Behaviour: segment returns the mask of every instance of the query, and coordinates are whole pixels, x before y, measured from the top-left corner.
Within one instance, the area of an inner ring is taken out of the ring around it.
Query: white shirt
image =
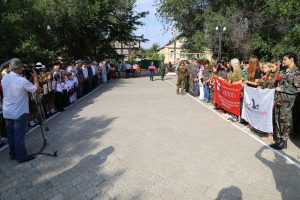
[[[84,78],[88,78],[88,69],[86,68],[82,68],[83,72]]]
[[[73,78],[74,85],[77,86],[78,86],[78,82],[79,84],[78,79],[75,75]]]
[[[61,92],[62,94],[63,90],[62,85],[60,82],[57,82],[56,85],[56,92]]]
[[[71,91],[69,90],[73,89],[74,85],[74,83],[72,79],[68,79],[65,84],[65,89],[67,89],[67,91]]]
[[[76,64],[73,68],[73,70],[75,73],[76,75],[78,72],[78,66]]]
[[[10,72],[10,73],[4,76],[2,80],[3,94],[4,98],[3,99],[3,114],[4,118],[9,119],[17,119],[22,115],[29,112],[28,92],[32,93],[36,91],[37,87],[25,78],[19,75],[14,72]]]
[[[94,76],[97,74],[96,67],[97,66],[93,65],[90,67],[92,68],[92,72]]]
[[[126,64],[125,68],[126,66],[126,69],[132,69],[132,65],[130,64]]]
[[[70,65],[67,69],[67,72],[70,73],[73,69],[72,65],[71,67]]]

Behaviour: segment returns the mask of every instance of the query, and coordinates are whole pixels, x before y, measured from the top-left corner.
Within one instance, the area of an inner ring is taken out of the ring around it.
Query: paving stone
[[[88,190],[93,186],[90,182],[86,181],[85,181],[83,182],[82,182],[78,185],[76,186],[78,190],[82,193],[86,192]]]
[[[49,200],[63,200],[64,198],[63,194],[59,193],[55,195]]]
[[[96,194],[98,195],[94,197],[93,200],[110,200],[114,199],[112,198],[108,195],[105,193],[98,193],[100,194]]]
[[[88,199],[90,199],[94,197],[99,193],[101,192],[95,187],[92,187],[84,193]]]
[[[76,187],[72,187],[68,189],[63,192],[64,199],[73,199],[71,198],[78,196],[76,195],[80,194],[80,192]]]
[[[84,181],[84,179],[80,177],[79,177],[75,178],[75,179],[71,181],[71,183],[73,186],[77,186],[78,185]]]
[[[110,200],[114,199],[151,200],[170,200],[199,199],[203,200],[218,199],[236,199],[234,198],[273,200],[281,199],[290,200],[299,200],[300,176],[299,169],[287,162],[281,157],[226,121],[188,96],[176,96],[174,87],[169,82],[176,84],[176,78],[168,77],[166,81],[157,81],[149,82],[148,77],[138,78],[114,81],[104,86],[48,122],[50,131],[45,133],[49,144],[44,151],[51,152],[53,148],[58,150],[59,154],[57,158],[41,156],[31,162],[20,165],[7,159],[8,150],[0,151],[0,199],[27,200],[38,200],[49,199],[53,200],[66,199],[78,200],[93,199]],[[26,136],[26,145],[29,151],[35,151],[42,140],[38,129]],[[288,149],[281,153],[291,156],[298,153],[299,149],[291,142]]]
[[[81,193],[77,195],[73,197],[72,196],[72,200],[91,200],[89,199],[82,193]]]
[[[48,199],[54,196],[58,193],[58,190],[55,188],[51,188],[47,190],[42,193],[42,195],[44,199]]]

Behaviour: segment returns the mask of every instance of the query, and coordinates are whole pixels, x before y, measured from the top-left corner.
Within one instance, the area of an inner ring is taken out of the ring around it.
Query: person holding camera
[[[34,85],[32,83],[22,76],[24,70],[21,61],[17,58],[13,58],[9,65],[10,73],[4,76],[1,82],[3,87],[3,115],[5,120],[8,137],[9,149],[10,150],[9,155],[11,159],[15,160],[19,163],[27,162],[34,159],[34,156],[28,156],[25,145],[25,136],[27,129],[28,124],[29,104],[28,92],[32,93],[36,92],[39,85],[36,72],[35,71],[31,74],[34,81]]]

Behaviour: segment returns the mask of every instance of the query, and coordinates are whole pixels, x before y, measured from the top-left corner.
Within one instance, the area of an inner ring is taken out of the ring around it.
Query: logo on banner
[[[259,109],[259,104],[257,104],[255,103],[255,99],[252,98],[252,109]]]
[[[260,107],[258,103],[257,105],[256,102],[254,98],[251,98],[251,102],[253,103],[246,103],[245,101],[245,106],[249,111],[259,115],[264,116],[268,115],[268,112],[265,110],[259,110]]]
[[[231,84],[215,76],[214,78],[215,80],[214,84],[215,82],[214,89],[215,87],[214,94],[214,102],[225,110],[231,113],[239,116],[240,114],[240,101],[241,85],[237,84]]]
[[[250,125],[257,129],[261,131],[268,132],[268,133],[273,131],[273,125],[272,116],[274,97],[275,93],[275,89],[259,89],[253,88],[246,86],[244,89],[244,100],[242,114],[242,118],[246,120]]]
[[[220,92],[220,89],[221,85],[219,81],[220,80],[216,80],[217,91]]]
[[[231,91],[224,90],[223,93],[225,96],[232,98],[237,98],[237,95],[233,92],[229,92]]]

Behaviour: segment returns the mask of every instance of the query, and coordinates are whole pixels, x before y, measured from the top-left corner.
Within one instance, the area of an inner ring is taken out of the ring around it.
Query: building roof
[[[171,45],[174,41],[174,38],[171,40],[160,48],[159,47],[158,51],[166,47],[167,46]],[[181,36],[183,35],[179,35],[175,37],[175,40],[177,40],[183,37]]]

